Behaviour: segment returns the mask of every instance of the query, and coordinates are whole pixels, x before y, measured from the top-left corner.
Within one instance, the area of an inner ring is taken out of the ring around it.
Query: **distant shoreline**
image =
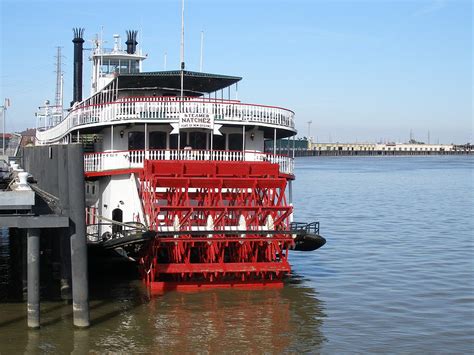
[[[281,154],[300,157],[301,156],[419,156],[442,155],[470,155],[474,154],[474,145],[469,143],[465,144],[434,144],[419,142],[412,140],[407,143],[398,143],[394,142],[382,143],[343,143],[339,142],[333,143],[328,143],[314,142],[305,138],[296,140],[284,139],[278,140],[272,145],[266,144],[265,148],[267,153]]]
[[[474,156],[474,151],[447,151],[443,152],[425,151],[412,151],[408,152],[400,151],[321,151],[311,150],[301,151],[295,151],[294,157],[312,157],[316,156],[321,157],[334,157],[338,156],[351,157],[371,157],[394,156]],[[287,154],[287,152],[281,152],[281,154]]]

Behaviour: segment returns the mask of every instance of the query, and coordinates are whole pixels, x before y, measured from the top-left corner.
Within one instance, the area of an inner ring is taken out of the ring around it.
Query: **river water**
[[[472,353],[474,349],[474,161],[472,157],[432,156],[426,157],[353,157],[297,158],[296,163],[297,179],[294,184],[294,199],[297,221],[319,220],[327,243],[322,249],[311,253],[291,253],[293,273],[282,289],[245,290],[211,290],[194,293],[171,292],[156,296],[149,295],[130,268],[122,264],[95,266],[91,271],[91,329],[77,330],[72,325],[72,307],[59,301],[46,301],[41,304],[41,330],[26,330],[26,305],[20,301],[3,297],[9,282],[8,239],[0,236],[0,287],[4,292],[0,292],[0,353],[96,353],[111,352],[134,353],[228,352],[257,353],[303,352],[316,353],[352,352],[439,353]]]

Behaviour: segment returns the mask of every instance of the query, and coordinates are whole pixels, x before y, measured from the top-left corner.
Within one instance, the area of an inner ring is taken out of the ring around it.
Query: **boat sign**
[[[194,128],[200,128],[214,130],[214,115],[207,113],[180,113],[179,120],[179,129]]]

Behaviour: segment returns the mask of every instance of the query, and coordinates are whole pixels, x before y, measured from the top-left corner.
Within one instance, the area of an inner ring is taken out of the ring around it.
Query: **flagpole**
[[[0,108],[2,108],[3,128],[3,132],[2,149],[2,155],[5,155],[5,130],[6,112],[7,109],[10,105],[10,100],[9,98],[5,98],[4,101],[4,105],[2,106],[0,106]]]
[[[200,57],[200,72],[204,71],[203,70],[203,49],[204,35],[204,31],[201,31],[201,40]]]
[[[184,92],[184,87],[183,89],[184,83],[184,71],[185,67],[184,60],[184,7],[185,5],[184,0],[182,0],[182,6],[181,27],[181,49],[180,53],[181,65],[181,90],[180,94],[181,98],[181,102],[183,100]]]
[[[5,125],[6,107],[4,106],[2,106],[3,120],[3,132],[2,149],[2,155],[5,155]]]
[[[184,71],[185,67],[184,58],[184,8],[185,4],[184,0],[182,0],[181,27],[181,40],[180,57],[181,62],[180,64],[181,70],[180,97],[180,121],[183,110],[184,98]],[[179,132],[178,135],[178,153],[180,150],[181,140],[180,138],[181,132]]]
[[[3,153],[1,154],[5,155],[5,129],[6,113],[6,108],[4,105],[3,112],[3,143],[2,141],[3,145]]]

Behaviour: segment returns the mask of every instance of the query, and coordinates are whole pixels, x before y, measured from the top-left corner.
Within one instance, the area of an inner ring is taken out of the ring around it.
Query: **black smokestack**
[[[127,46],[127,53],[130,54],[134,54],[136,51],[136,47],[138,43],[136,40],[138,31],[127,30],[126,32],[127,36],[127,41],[125,42]]]
[[[74,66],[73,89],[73,100],[71,106],[76,102],[82,101],[82,91],[83,69],[83,48],[84,38],[83,40],[84,28],[74,28],[73,31],[74,35],[74,39],[72,41],[74,44]]]

